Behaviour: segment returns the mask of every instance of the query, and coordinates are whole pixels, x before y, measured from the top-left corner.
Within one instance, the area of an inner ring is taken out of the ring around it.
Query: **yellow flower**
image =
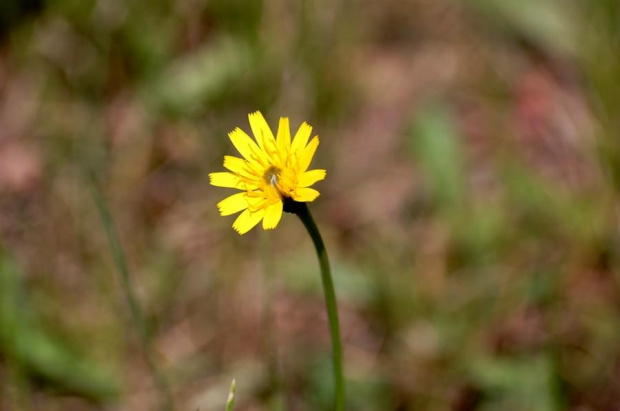
[[[282,216],[284,201],[312,202],[320,195],[318,191],[309,187],[326,176],[326,171],[321,169],[307,170],[320,142],[317,135],[308,142],[313,128],[305,122],[301,125],[292,142],[288,118],[280,117],[277,134],[275,138],[269,126],[259,111],[249,114],[249,122],[256,142],[238,127],[229,134],[229,138],[237,150],[244,158],[225,156],[223,165],[230,172],[218,172],[209,174],[211,185],[238,189],[244,191],[225,198],[217,204],[220,214],[226,216],[242,211],[233,224],[233,228],[240,234],[246,233],[262,220],[264,230],[276,228]]]

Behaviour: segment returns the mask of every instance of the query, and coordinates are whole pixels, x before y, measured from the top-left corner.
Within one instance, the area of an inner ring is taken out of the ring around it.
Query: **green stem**
[[[236,381],[234,378],[231,383],[231,384],[227,401],[226,407],[226,411],[233,411],[235,399],[236,385]]]
[[[139,338],[148,368],[160,393],[162,403],[161,407],[162,411],[171,411],[174,409],[172,397],[166,379],[156,365],[154,358],[155,357],[152,345],[152,339],[145,320],[131,285],[127,261],[113,221],[104,199],[97,186],[94,177],[91,176],[90,187],[103,224],[105,229],[111,251],[119,276],[125,299],[130,310],[132,319],[138,331]]]
[[[335,385],[334,411],[343,411],[345,408],[345,388],[343,375],[342,358],[342,348],[336,296],[326,249],[319,231],[306,203],[295,203],[295,211],[307,230],[314,244],[320,264],[322,281],[328,317],[332,343],[333,359],[333,369]]]
[[[264,331],[265,357],[267,360],[267,364],[269,387],[269,397],[267,409],[276,411],[283,409],[280,381],[278,371],[275,328],[273,309],[274,291],[274,271],[272,246],[270,238],[267,231],[262,231],[261,244],[261,256],[263,263],[264,278],[263,317]]]

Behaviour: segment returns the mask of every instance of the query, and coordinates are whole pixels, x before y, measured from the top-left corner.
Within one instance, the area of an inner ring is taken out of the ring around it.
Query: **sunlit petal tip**
[[[237,175],[233,173],[227,172],[215,172],[209,174],[210,184],[214,186],[227,188],[231,188],[244,189],[245,185]]]
[[[259,210],[255,212],[251,212],[246,208],[237,218],[233,224],[233,229],[241,235],[246,233],[259,223],[262,219],[264,215],[264,210]]]
[[[320,194],[317,190],[310,188],[298,188],[293,192],[292,197],[295,201],[302,202],[311,202],[318,198]]]
[[[322,180],[326,178],[326,170],[320,169],[316,169],[314,170],[310,170],[303,173],[299,176],[298,181],[298,187],[309,187],[315,183]]]
[[[263,219],[263,229],[270,230],[276,228],[278,224],[281,219],[283,211],[283,205],[282,201],[278,201],[278,202],[268,206],[265,210],[265,215]]]
[[[319,139],[316,135],[307,145],[306,147],[302,149],[299,158],[299,171],[302,172],[306,171],[312,161],[312,160],[317,149],[319,144]]]
[[[252,132],[261,149],[265,150],[267,148],[272,147],[275,143],[275,139],[271,130],[263,115],[260,111],[256,111],[248,115],[248,116]]]
[[[217,203],[217,207],[219,211],[221,216],[228,216],[247,209],[249,205],[246,193],[237,193],[226,198]]]
[[[242,134],[248,137],[249,139],[249,137],[245,131],[244,131],[239,127],[235,127],[233,130],[228,133],[229,139],[231,139],[231,142],[235,137],[236,135],[241,134]]]
[[[291,147],[291,151],[297,152],[303,149],[306,145],[311,135],[312,131],[312,127],[307,123],[303,122],[299,128],[293,139]]]
[[[260,110],[258,110],[248,114],[248,118],[251,126],[261,126],[264,124],[262,123],[267,124],[264,116]]]

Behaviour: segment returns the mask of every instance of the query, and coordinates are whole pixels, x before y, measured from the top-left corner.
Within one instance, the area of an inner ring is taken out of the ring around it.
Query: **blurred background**
[[[311,243],[298,219],[286,214],[276,230],[238,236],[231,228],[234,217],[219,217],[215,204],[233,191],[209,186],[207,173],[222,170],[222,156],[236,154],[226,135],[237,126],[249,131],[247,113],[260,109],[274,129],[280,116],[290,116],[293,130],[307,120],[322,139],[313,166],[329,170],[326,181],[316,184],[322,195],[311,207],[328,245],[339,299],[350,410],[620,410],[620,261],[617,200],[620,187],[620,3],[616,0],[535,0],[311,0],[1,0],[0,11],[0,410],[156,410],[170,398],[177,410],[223,410],[232,377],[237,381],[236,410],[329,410],[332,396],[330,343],[318,266]],[[119,245],[126,252],[129,279],[144,314],[144,330],[153,337],[146,353],[117,269]],[[110,241],[97,207],[109,210],[118,234]]]

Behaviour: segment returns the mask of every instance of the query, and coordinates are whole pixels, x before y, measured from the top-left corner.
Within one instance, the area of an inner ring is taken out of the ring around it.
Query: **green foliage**
[[[218,31],[235,34],[248,40],[257,40],[263,13],[264,1],[244,0],[216,0],[214,1],[205,1],[206,11],[210,13]]]
[[[464,205],[465,197],[463,176],[465,171],[462,162],[461,144],[459,140],[459,136],[448,108],[437,104],[431,104],[429,107],[417,114],[410,141],[413,155],[419,162],[428,181],[428,186],[431,191],[432,200],[444,213],[457,213],[461,211]]]
[[[38,318],[39,314],[31,305],[29,296],[25,293],[21,284],[18,269],[4,252],[0,257],[0,354],[29,377],[43,380],[45,385],[50,389],[85,397],[98,402],[107,402],[117,397],[120,388],[116,376],[102,365],[94,362],[82,353],[87,347],[81,346],[79,351],[75,349],[77,341],[68,344],[43,327]]]
[[[545,0],[508,1],[500,0],[466,0],[467,6],[479,12],[486,17],[486,22],[492,25],[497,31],[506,33],[546,49],[551,53],[561,53],[573,57],[577,55],[579,42],[578,32],[575,22],[576,9],[571,1]]]
[[[196,113],[208,106],[227,99],[236,91],[241,91],[251,83],[252,77],[257,74],[254,68],[258,62],[250,44],[230,38],[222,38],[220,41],[177,61],[160,74],[146,83],[142,90],[142,97],[145,103],[157,111],[170,112],[179,114]]]
[[[551,411],[564,409],[560,401],[559,383],[553,360],[549,356],[541,355],[528,358],[505,359],[499,358],[477,359],[472,365],[473,380],[482,387],[487,396],[480,409],[485,410],[522,410]]]

